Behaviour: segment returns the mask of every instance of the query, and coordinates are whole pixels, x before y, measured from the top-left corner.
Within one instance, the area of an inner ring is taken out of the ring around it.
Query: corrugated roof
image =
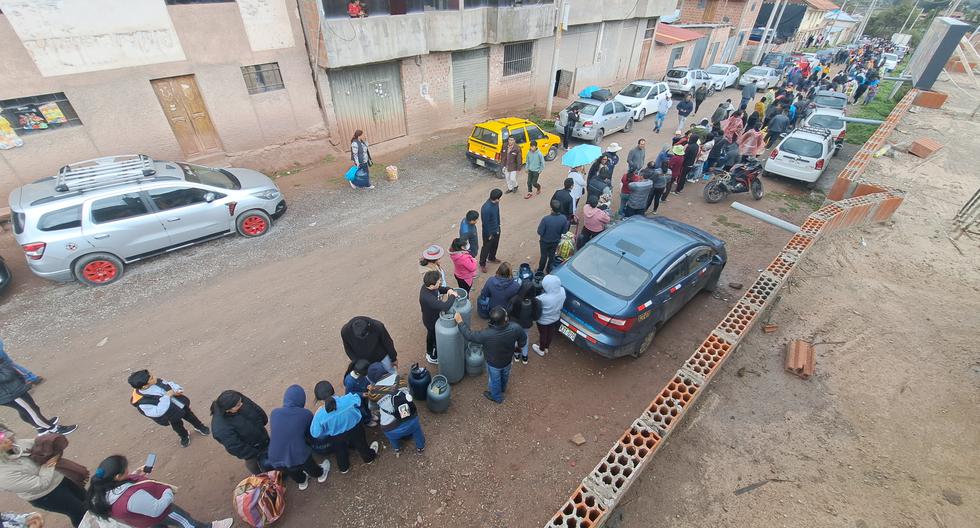
[[[695,31],[660,23],[657,26],[655,33],[655,40],[657,43],[667,45],[696,40],[702,37],[703,35]]]
[[[803,0],[807,5],[816,9],[820,11],[827,11],[834,10],[839,7],[830,0]]]
[[[836,21],[844,23],[857,22],[857,19],[845,12],[836,9],[825,14],[824,19],[832,21]]]

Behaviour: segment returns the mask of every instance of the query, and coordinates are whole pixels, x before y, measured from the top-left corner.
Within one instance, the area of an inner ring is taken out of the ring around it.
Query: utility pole
[[[776,3],[774,4],[766,25],[761,37],[760,42],[756,50],[753,60],[753,64],[757,65],[760,63],[764,47],[775,18],[776,12],[779,8],[780,5],[783,0],[776,0]]]
[[[824,38],[825,45],[829,43],[830,38],[833,27],[835,27],[841,13],[849,0],[845,0],[842,5],[838,8],[832,21],[828,27],[825,33]]]
[[[777,38],[779,34],[778,29],[786,9],[789,2],[788,0],[783,2],[782,8],[779,13],[776,19],[773,29],[773,41]],[[765,47],[764,51],[767,51],[768,43],[766,43],[764,47]]]
[[[873,14],[875,8],[878,0],[873,0],[856,34],[854,39],[854,43],[857,43],[861,38],[865,30],[867,24]]]
[[[568,6],[564,0],[559,0],[556,15],[556,24],[553,56],[551,66],[550,82],[548,87],[548,91],[545,118],[550,120],[552,114],[556,80],[557,82],[557,69],[559,58],[561,36],[568,17]]]
[[[916,9],[919,4],[920,0],[916,0],[910,11],[910,12],[900,31],[897,33],[904,33],[906,25],[909,23],[912,18],[913,13],[914,14]]]

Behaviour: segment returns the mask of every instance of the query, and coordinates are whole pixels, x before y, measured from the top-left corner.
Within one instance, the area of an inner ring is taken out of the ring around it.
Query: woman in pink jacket
[[[450,248],[450,256],[454,266],[454,275],[460,288],[464,289],[468,292],[471,290],[474,280],[477,275],[478,265],[477,261],[469,251],[469,242],[461,238],[457,238],[452,241]]]
[[[742,133],[744,128],[744,112],[740,110],[726,120],[721,123],[725,135],[729,140],[735,143]]]
[[[584,207],[583,212],[584,219],[582,232],[579,237],[578,246],[580,248],[592,238],[602,232],[611,219],[610,215],[607,211],[608,207],[603,208],[599,206],[599,197],[594,195],[589,197],[587,203]]]
[[[739,146],[739,153],[742,157],[743,162],[751,157],[755,157],[762,153],[765,147],[765,141],[760,130],[760,125],[756,124],[753,128],[746,131],[740,136],[737,142]]]

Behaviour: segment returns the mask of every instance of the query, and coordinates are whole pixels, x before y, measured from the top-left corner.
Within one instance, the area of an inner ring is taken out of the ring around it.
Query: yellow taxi
[[[501,168],[502,153],[508,138],[514,137],[522,153],[522,160],[525,160],[532,140],[537,142],[537,147],[543,154],[546,161],[553,161],[557,156],[561,140],[560,136],[546,132],[533,122],[522,118],[507,117],[476,124],[468,140],[467,157],[472,164],[493,169]]]

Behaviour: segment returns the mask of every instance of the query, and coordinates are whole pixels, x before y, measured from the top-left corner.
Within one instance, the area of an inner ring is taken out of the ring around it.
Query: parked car
[[[8,267],[6,265],[4,260],[2,256],[0,256],[0,293],[2,293],[9,285],[12,279],[12,277]]]
[[[608,228],[590,241],[554,272],[560,279],[566,291],[566,300],[561,313],[559,331],[579,346],[610,359],[628,355],[639,356],[648,349],[658,330],[702,290],[714,291],[727,260],[725,245],[723,241],[695,227],[663,217],[633,216]]]
[[[670,90],[674,93],[693,93],[700,85],[707,85],[709,97],[714,91],[712,80],[706,71],[700,69],[678,68],[674,68],[667,71],[665,76],[665,80]]]
[[[575,108],[579,110],[580,119],[573,129],[572,136],[588,141],[592,141],[599,146],[605,136],[620,130],[628,133],[633,127],[633,111],[621,102],[613,100],[605,101],[588,98],[578,98],[560,112],[555,122],[555,129],[563,130],[569,109]]]
[[[889,72],[894,71],[897,67],[899,60],[900,60],[897,54],[893,53],[883,53],[882,56],[884,60],[884,71]]]
[[[712,81],[713,88],[717,91],[733,86],[737,83],[740,71],[737,66],[729,64],[713,64],[706,71]]]
[[[521,149],[522,155],[522,160],[525,160],[530,147],[530,141],[537,141],[538,149],[544,154],[545,160],[552,161],[557,157],[558,147],[561,143],[560,136],[544,131],[534,122],[521,118],[509,117],[476,124],[468,139],[466,156],[472,164],[497,170],[501,168],[503,149],[509,138],[514,137],[517,144]]]
[[[800,127],[787,134],[771,152],[764,166],[764,171],[789,178],[811,183],[816,181],[825,170],[833,154],[836,149],[833,136],[828,129],[816,127]]]
[[[785,73],[795,64],[789,55],[785,53],[773,52],[768,52],[762,59],[760,65],[763,66],[773,68],[781,72]]]
[[[641,121],[647,116],[657,113],[660,99],[671,99],[672,94],[666,83],[652,80],[637,80],[624,87],[613,99],[622,103],[632,111],[634,121]]]
[[[257,171],[238,168],[220,169],[187,163],[154,160],[146,155],[128,155],[94,159],[65,166],[57,174],[14,189],[9,198],[15,237],[22,248],[33,273],[44,278],[63,281],[77,280],[88,285],[104,285],[117,281],[123,274],[125,265],[156,255],[236,232],[248,238],[266,234],[272,228],[272,221],[286,212],[286,202],[274,182]]]
[[[803,126],[816,127],[824,128],[829,130],[834,138],[835,148],[833,155],[838,154],[846,136],[846,121],[843,120],[844,116],[843,111],[829,108],[817,108],[807,116],[803,122]]]
[[[839,50],[841,48],[828,48],[820,50],[815,53],[817,59],[821,62],[830,62]]]
[[[847,103],[848,99],[846,94],[827,90],[820,90],[815,93],[813,102],[811,104],[811,108],[826,108],[846,112]]]
[[[754,66],[744,73],[739,80],[739,85],[743,87],[751,83],[756,85],[758,89],[765,90],[778,85],[782,76],[781,71],[771,67],[763,66]]]

